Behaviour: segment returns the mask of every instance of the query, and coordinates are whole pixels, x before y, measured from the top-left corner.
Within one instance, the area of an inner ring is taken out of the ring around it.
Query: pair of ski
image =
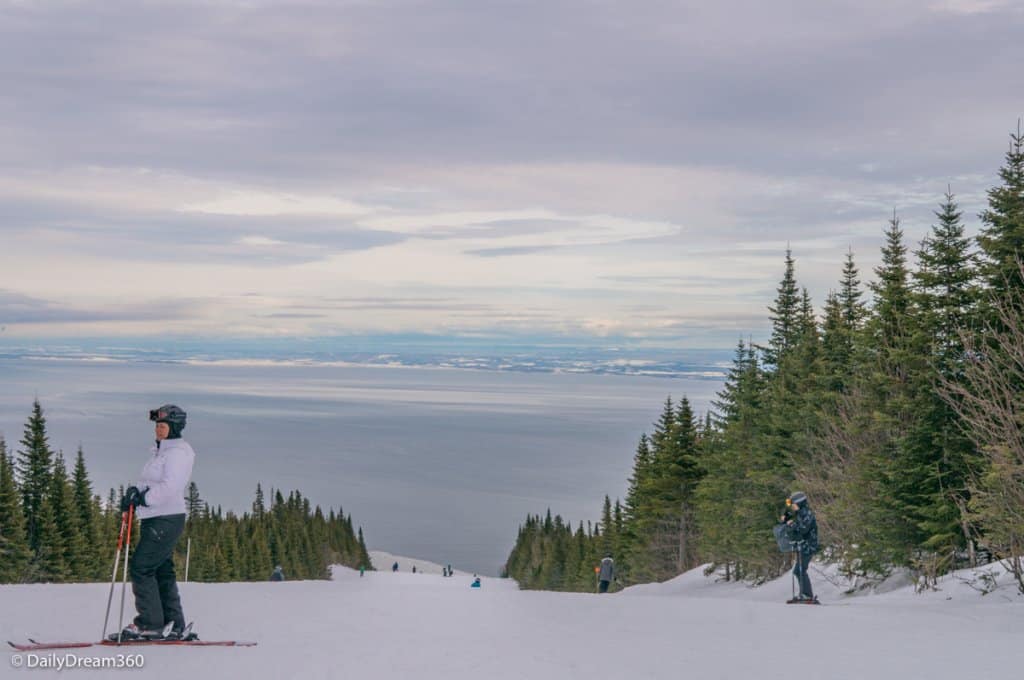
[[[40,642],[28,637],[29,644],[17,644],[8,640],[9,645],[19,651],[31,651],[89,647],[96,645],[107,646],[136,646],[145,645],[168,646],[256,646],[255,642],[228,640],[209,641],[201,640],[192,632],[193,624],[189,623],[180,635],[171,637],[173,622],[167,625],[160,633],[152,636],[125,637],[121,634],[114,634],[99,642]]]
[[[20,644],[8,641],[9,646],[20,652],[64,649],[83,648],[97,646],[129,647],[136,646],[204,646],[245,647],[256,646],[256,642],[232,640],[217,640],[213,641],[193,639],[191,640],[155,638],[124,639],[119,643],[115,640],[105,640],[97,642],[42,642],[29,638],[28,644]]]
[[[821,602],[815,597],[813,598],[795,598],[787,600],[786,604],[803,605],[821,605]]]

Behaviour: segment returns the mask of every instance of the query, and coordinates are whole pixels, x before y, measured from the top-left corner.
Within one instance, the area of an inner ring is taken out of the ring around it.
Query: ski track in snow
[[[203,639],[257,640],[258,648],[94,648],[35,653],[40,660],[50,654],[93,657],[140,653],[145,661],[143,669],[62,671],[12,667],[13,658],[0,660],[0,678],[97,677],[196,679],[369,678],[472,680],[527,679],[531,680],[660,678],[745,679],[796,677],[861,680],[1018,677],[1022,664],[1024,602],[1004,576],[1000,590],[984,597],[961,581],[962,574],[944,578],[940,591],[917,595],[910,586],[879,594],[846,596],[815,572],[815,587],[826,607],[786,606],[791,587],[788,576],[757,588],[716,581],[695,570],[666,583],[639,586],[608,596],[519,591],[514,582],[484,577],[482,589],[471,589],[469,574],[446,578],[427,573],[391,572],[389,568],[360,577],[356,571],[336,566],[333,581],[289,581],[282,583],[181,584],[183,605]],[[99,637],[109,584],[0,585],[0,637],[5,640],[91,640]],[[111,612],[116,624],[120,585]]]

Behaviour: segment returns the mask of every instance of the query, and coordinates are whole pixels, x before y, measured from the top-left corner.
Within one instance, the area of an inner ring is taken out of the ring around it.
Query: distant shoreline
[[[613,375],[659,378],[681,378],[716,381],[722,381],[728,373],[716,362],[712,365],[649,359],[615,359],[589,358],[559,359],[547,358],[511,359],[504,357],[461,356],[457,357],[415,356],[404,357],[392,354],[353,358],[285,357],[162,356],[85,352],[73,350],[64,353],[51,351],[0,352],[0,360],[13,361],[63,361],[84,364],[171,364],[247,368],[298,368],[307,367],[421,369],[524,373]]]

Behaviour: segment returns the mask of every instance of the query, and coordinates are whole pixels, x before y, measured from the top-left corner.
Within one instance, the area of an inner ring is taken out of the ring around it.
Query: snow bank
[[[825,604],[848,604],[864,597],[876,597],[889,604],[955,599],[973,601],[983,596],[1010,602],[1024,602],[1016,593],[1016,583],[1008,569],[1000,562],[973,569],[965,569],[943,576],[933,588],[918,592],[909,573],[900,570],[880,582],[866,582],[845,577],[834,564],[823,564],[814,560],[809,569],[815,594]],[[741,582],[726,582],[722,570],[705,576],[705,565],[665,582],[633,586],[622,591],[622,596],[672,596],[696,598],[721,598],[760,602],[779,602],[790,598],[795,589],[793,578],[788,574],[764,584],[756,586]]]

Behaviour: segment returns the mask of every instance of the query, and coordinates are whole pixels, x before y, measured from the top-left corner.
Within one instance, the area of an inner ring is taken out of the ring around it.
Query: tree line
[[[102,581],[110,578],[121,519],[119,503],[124,490],[111,488],[105,500],[93,492],[81,446],[70,474],[62,452],[51,449],[46,430],[46,418],[37,400],[25,425],[16,459],[0,436],[0,583],[69,582]],[[276,564],[282,566],[289,579],[328,579],[330,564],[372,568],[361,528],[354,529],[352,517],[332,508],[326,514],[296,490],[286,496],[279,490],[271,490],[267,497],[258,483],[251,510],[240,515],[202,501],[195,481],[187,488],[186,506],[188,515],[185,530],[176,547],[174,558],[179,579],[184,577],[187,557],[189,580],[210,582],[267,579]],[[138,531],[136,522],[132,543],[136,542]]]
[[[889,218],[874,279],[865,287],[852,250],[847,252],[836,288],[829,292],[819,314],[796,278],[796,263],[789,249],[770,314],[771,334],[763,346],[740,339],[723,387],[708,415],[696,417],[687,398],[667,399],[652,432],[639,437],[624,501],[605,499],[600,523],[575,529],[559,516],[529,516],[520,529],[505,570],[525,588],[585,591],[594,589],[593,567],[605,552],[615,555],[620,586],[667,579],[704,563],[726,579],[762,580],[782,573],[787,557],[777,552],[771,531],[784,498],[797,487],[807,493],[818,516],[824,558],[838,563],[848,575],[879,576],[901,567],[910,569],[921,587],[930,587],[940,575],[988,557],[1004,560],[1024,593],[1024,280],[1024,139],[1018,122],[995,187],[989,189],[977,238],[966,237],[963,214],[948,188],[928,234],[910,255],[898,214]]]

